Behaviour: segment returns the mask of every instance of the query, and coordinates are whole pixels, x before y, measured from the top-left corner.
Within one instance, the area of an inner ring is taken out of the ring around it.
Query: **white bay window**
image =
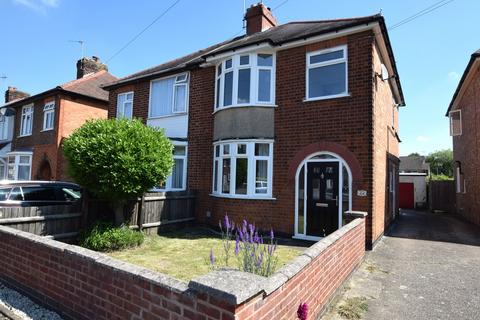
[[[151,82],[150,95],[149,118],[163,117],[187,113],[188,103],[188,86],[189,78],[187,73],[182,74],[160,79],[154,80]]]
[[[236,141],[219,142],[214,144],[213,185],[213,195],[240,198],[272,198],[272,192],[273,154],[273,142],[270,140],[234,140]]]
[[[31,171],[32,153],[28,152],[12,152],[8,153],[7,164],[7,180],[31,180]]]
[[[247,54],[240,54],[227,58],[217,65],[216,74],[216,97],[215,110],[231,107],[240,106],[263,105],[274,105],[274,98],[275,78],[274,74],[275,68],[275,57],[273,54],[253,53]]]

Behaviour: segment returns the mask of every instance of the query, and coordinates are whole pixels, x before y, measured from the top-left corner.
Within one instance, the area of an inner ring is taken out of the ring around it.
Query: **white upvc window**
[[[31,180],[31,171],[32,153],[28,152],[12,152],[8,153],[7,166],[7,180]]]
[[[186,144],[174,144],[173,155],[174,165],[172,169],[172,174],[166,178],[165,182],[161,185],[154,188],[155,191],[182,191],[186,190],[187,176],[187,157],[188,159],[187,150],[188,148]]]
[[[9,120],[6,116],[2,115],[0,115],[0,140],[4,140],[8,139],[9,127]]]
[[[176,115],[179,114],[186,114],[188,107],[189,81],[189,74],[186,73],[176,75],[151,81],[150,88],[149,118],[156,118]]]
[[[133,115],[133,101],[134,93],[132,92],[124,92],[126,93],[122,93],[118,94],[117,99],[117,118],[121,118],[132,119]]]
[[[450,127],[450,135],[453,136],[457,136],[462,135],[462,123],[461,110],[455,110],[449,112]]]
[[[219,142],[214,144],[213,184],[212,189],[213,195],[237,198],[272,198],[273,151],[273,140],[236,140],[234,141]]]
[[[27,105],[29,106],[24,106],[22,109],[21,119],[20,132],[20,136],[27,136],[32,134],[33,118],[33,105]]]
[[[308,53],[306,57],[306,64],[307,68],[306,73],[306,100],[314,100],[327,99],[346,96],[348,95],[348,67],[347,46],[339,46],[336,47]]]
[[[43,109],[43,131],[51,130],[54,129],[55,109],[55,104],[52,100],[52,102],[46,103]]]
[[[275,102],[275,55],[271,53],[248,53],[244,54],[239,54],[229,57],[216,65],[216,87],[215,110],[232,107],[258,105],[273,106]]]

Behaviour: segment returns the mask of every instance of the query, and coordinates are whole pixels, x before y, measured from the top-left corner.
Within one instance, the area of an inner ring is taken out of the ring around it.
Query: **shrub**
[[[142,232],[135,231],[130,229],[126,226],[119,227],[115,227],[111,224],[107,223],[98,223],[81,236],[80,245],[86,248],[97,251],[112,251],[124,249],[137,246],[142,244],[145,236]]]
[[[109,200],[116,213],[116,222],[118,226],[124,221],[123,212],[123,207],[127,200],[137,197],[161,183],[170,173],[173,166],[173,159],[172,154],[173,146],[162,130],[146,126],[140,120],[114,119],[98,119],[88,121],[69,136],[63,143],[63,149],[69,164],[68,168],[70,176],[94,195],[105,200]]]

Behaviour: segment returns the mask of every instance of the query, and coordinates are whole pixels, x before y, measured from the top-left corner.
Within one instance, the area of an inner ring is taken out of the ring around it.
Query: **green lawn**
[[[223,248],[221,240],[218,235],[205,229],[197,228],[188,228],[176,232],[159,235],[151,235],[147,236],[144,243],[140,247],[107,253],[112,257],[175,277],[187,281],[198,276],[208,273],[210,270],[208,261],[211,248],[217,257],[221,256]],[[299,255],[304,248],[301,243],[288,241],[288,245],[279,245],[277,250],[278,258],[277,268],[279,268],[287,262]],[[236,259],[234,256],[231,263],[232,267],[236,267]]]

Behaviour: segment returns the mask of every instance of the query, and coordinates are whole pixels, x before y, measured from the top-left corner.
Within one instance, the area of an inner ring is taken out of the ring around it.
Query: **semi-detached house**
[[[379,15],[348,19],[292,22],[279,25],[268,8],[259,3],[246,11],[246,34],[149,69],[136,73],[104,86],[110,93],[109,117],[139,117],[148,125],[163,128],[175,146],[174,152],[175,166],[172,174],[158,190],[172,192],[187,190],[197,193],[196,216],[198,222],[215,225],[226,213],[237,222],[245,218],[265,229],[274,228],[277,232],[297,238],[316,240],[343,226],[345,214],[351,211],[367,211],[367,241],[370,245],[381,236],[398,211],[397,199],[399,140],[398,129],[398,108],[405,104],[392,50],[383,17]]]
[[[5,94],[5,104],[0,106],[0,179],[17,180],[71,180],[67,173],[67,162],[63,154],[62,147],[63,139],[89,119],[107,118],[108,92],[102,89],[101,85],[118,79],[106,71],[106,67],[97,57],[89,58],[84,57],[77,62],[77,79],[31,96],[10,86]]]

